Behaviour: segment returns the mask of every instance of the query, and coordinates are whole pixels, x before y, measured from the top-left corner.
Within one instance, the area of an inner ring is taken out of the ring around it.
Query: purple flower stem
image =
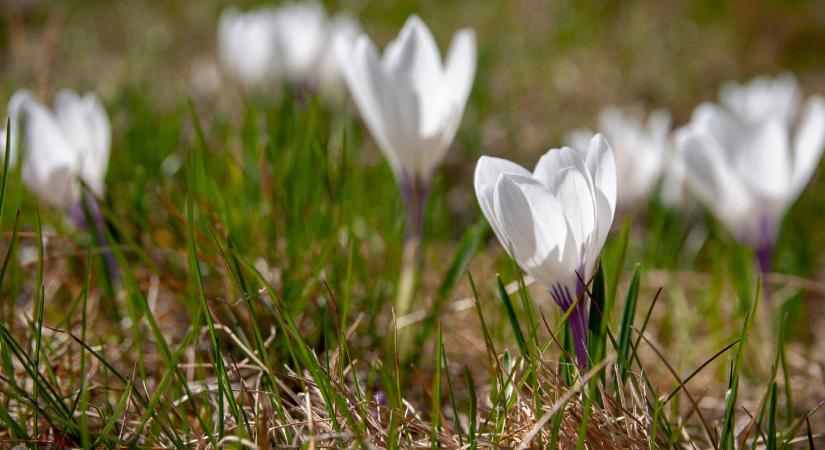
[[[415,287],[421,261],[421,254],[420,247],[423,231],[424,216],[429,190],[429,184],[421,178],[403,175],[398,179],[400,189],[405,206],[406,218],[405,236],[399,281],[397,285],[396,300],[396,313],[400,316],[406,315],[409,311],[415,291]],[[411,343],[411,334],[409,330],[404,330],[398,337],[399,353],[406,354]]]
[[[587,321],[588,319],[586,305],[585,290],[581,281],[577,281],[576,292],[576,298],[572,297],[569,289],[558,284],[552,287],[550,291],[552,297],[565,313],[572,307],[574,308],[567,320],[571,331],[578,366],[582,370],[586,370],[588,366],[589,362],[587,347]],[[576,299],[579,299],[578,303],[573,306]]]
[[[762,275],[771,271],[772,267],[772,261],[774,250],[774,244],[770,241],[766,240],[759,244],[756,249],[756,254],[759,270]]]
[[[105,223],[101,210],[94,196],[88,193],[84,194],[85,203],[88,210],[88,214],[93,222],[95,235],[102,250],[102,255],[110,275],[113,280],[119,280],[120,276],[117,263],[109,247],[109,245],[104,233]],[[89,230],[86,211],[84,209],[84,200],[80,200],[69,208],[68,215],[78,228],[85,230]]]
[[[420,177],[404,174],[400,177],[399,184],[403,200],[405,205],[407,224],[405,234],[405,243],[414,242],[420,243],[423,233],[423,228],[426,208],[428,200],[430,188],[429,182]]]
[[[763,288],[763,298],[770,298],[770,292],[768,285],[764,282],[764,275],[772,271],[772,266],[776,240],[776,232],[767,219],[763,219],[761,226],[761,235],[755,249],[756,260],[760,276],[762,276]]]

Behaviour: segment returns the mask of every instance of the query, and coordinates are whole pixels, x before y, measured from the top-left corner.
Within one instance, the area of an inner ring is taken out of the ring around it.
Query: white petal
[[[500,226],[497,222],[496,216],[494,212],[494,203],[493,194],[495,185],[501,174],[510,174],[526,176],[530,176],[530,172],[518,165],[510,161],[501,158],[491,157],[485,155],[480,158],[477,163],[474,176],[474,183],[476,195],[481,209],[483,213],[499,238],[500,241],[505,242],[503,236],[499,235]]]
[[[397,174],[402,169],[399,159],[393,151],[393,147],[390,140],[389,128],[393,126],[386,122],[392,119],[383,111],[381,97],[390,94],[378,90],[384,87],[387,83],[374,83],[372,79],[372,73],[380,69],[380,64],[375,47],[367,36],[362,35],[353,44],[343,41],[338,42],[337,56],[352,97],[365,124],[387,158],[390,165]]]
[[[404,75],[423,92],[432,92],[433,86],[437,86],[440,82],[440,76],[443,71],[439,51],[432,33],[423,21],[416,15],[412,15],[407,20],[401,30],[398,37],[388,45],[382,62],[385,68],[389,71],[398,75]]]
[[[740,180],[724,158],[724,151],[710,133],[703,127],[697,124],[682,129],[677,133],[676,138],[679,155],[684,160],[685,178],[690,189],[736,237],[741,237],[743,232],[742,226],[749,218],[755,205],[751,194],[745,189]]]
[[[477,194],[478,193],[492,188],[498,180],[499,176],[504,173],[525,176],[531,176],[530,172],[518,164],[502,158],[488,156],[484,155],[478,160],[474,175],[474,183]]]
[[[570,147],[564,147],[560,149],[552,149],[545,153],[539,160],[533,172],[533,177],[541,182],[545,187],[549,188],[558,175],[565,169],[570,168],[574,168],[583,174],[588,172],[582,153]]]
[[[299,3],[286,4],[278,9],[275,24],[275,33],[277,46],[280,51],[281,60],[285,67],[290,80],[294,82],[315,82],[315,71],[320,63],[326,41],[326,14],[322,5],[313,1],[306,1]]]
[[[585,160],[587,170],[593,181],[596,193],[601,194],[609,207],[609,210],[603,213],[600,211],[598,215],[608,217],[611,224],[616,208],[617,184],[616,164],[613,151],[609,143],[602,134],[597,134],[591,140],[587,152]]]
[[[736,164],[743,178],[748,184],[751,190],[763,196],[773,199],[784,199],[789,191],[791,178],[791,166],[788,131],[785,124],[778,117],[774,117],[755,130],[755,134],[749,137],[747,146],[750,150],[741,152],[737,155]]]
[[[447,108],[448,112],[443,137],[446,147],[452,143],[462,116],[473,85],[476,67],[476,41],[474,32],[469,29],[462,29],[454,35],[445,64],[445,77],[441,91],[451,99]]]
[[[558,199],[566,220],[570,227],[572,234],[568,239],[573,238],[575,251],[578,255],[576,259],[576,266],[585,262],[585,256],[591,247],[595,235],[597,224],[596,207],[591,185],[588,181],[588,175],[573,167],[568,167],[563,169],[555,176],[549,189],[552,194]]]
[[[103,181],[108,163],[111,134],[110,124],[104,108],[97,97],[93,93],[88,93],[82,98],[69,90],[62,90],[56,95],[54,105],[55,116],[64,136],[68,139],[76,150],[81,168],[81,176],[97,195],[103,195]]]
[[[497,221],[501,226],[500,235],[506,238],[502,243],[511,255],[522,268],[546,286],[550,286],[557,282],[567,282],[573,275],[574,268],[569,265],[577,263],[561,260],[561,247],[567,238],[567,229],[560,203],[538,182],[528,176],[501,174],[494,190],[494,204]]]
[[[264,87],[267,83],[275,81],[280,75],[281,67],[277,55],[275,30],[277,18],[274,8],[262,7],[243,14],[235,8],[230,8],[222,12],[219,21],[217,37],[219,57],[224,68],[228,73],[239,80],[244,87],[249,89]]]
[[[715,140],[720,144],[723,151],[723,157],[732,159],[737,152],[747,147],[742,145],[742,141],[749,135],[748,130],[732,115],[717,105],[709,103],[702,103],[694,111],[691,122],[699,125],[712,135]]]
[[[79,162],[76,150],[64,135],[57,121],[49,110],[37,101],[27,102],[23,110],[25,125],[25,141],[28,151],[23,164],[22,173],[24,181],[42,200],[54,206],[66,208],[80,197],[75,180],[79,172]]]
[[[596,203],[597,229],[588,257],[594,258],[598,256],[610,230],[614,219],[617,201],[617,188],[616,165],[612,149],[603,135],[598,134],[591,139],[585,160],[588,171],[593,181],[594,189],[594,198]]]
[[[793,197],[795,198],[808,182],[819,164],[825,144],[825,99],[820,96],[813,96],[807,101],[800,118],[800,122],[794,137]]]

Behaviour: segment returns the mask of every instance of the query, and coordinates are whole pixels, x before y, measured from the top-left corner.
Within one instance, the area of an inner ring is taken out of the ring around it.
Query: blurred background
[[[463,122],[461,135],[448,157],[445,172],[449,179],[466,180],[474,166],[467,164],[481,154],[506,154],[520,162],[529,162],[550,147],[560,145],[566,132],[582,126],[593,127],[598,110],[605,104],[670,109],[676,127],[685,122],[698,102],[715,99],[719,83],[731,79],[743,81],[757,74],[796,73],[806,93],[825,92],[825,3],[813,0],[646,1],[359,1],[323,2],[331,13],[345,11],[354,15],[379,46],[393,37],[409,14],[418,13],[432,29],[443,51],[457,28],[472,27],[478,34],[479,61],[475,85]],[[115,153],[131,153],[117,148],[139,144],[148,164],[159,164],[166,156],[161,145],[129,142],[131,127],[141,126],[130,119],[138,108],[150,108],[156,117],[169,117],[191,98],[210,116],[237,109],[240,97],[225,84],[216,55],[216,30],[219,13],[230,4],[245,10],[265,3],[249,1],[77,1],[3,0],[0,28],[0,96],[7,99],[16,88],[27,87],[46,99],[62,86],[99,92],[114,121]],[[466,225],[475,208],[462,207],[460,226]],[[455,194],[455,203],[470,202],[470,196]]]

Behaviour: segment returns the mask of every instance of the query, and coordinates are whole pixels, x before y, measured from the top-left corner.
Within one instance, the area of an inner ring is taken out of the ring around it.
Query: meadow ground
[[[476,79],[458,135],[435,179],[426,219],[420,277],[411,313],[398,317],[392,312],[404,240],[404,209],[391,171],[352,108],[340,108],[289,88],[248,96],[221,76],[215,53],[215,30],[223,2],[6,1],[0,13],[0,99],[25,86],[46,99],[63,87],[99,92],[113,124],[112,150],[103,208],[120,276],[109,273],[93,240],[23,189],[20,170],[9,171],[2,197],[0,293],[0,446],[93,447],[361,447],[764,448],[825,446],[825,285],[823,281],[825,177],[818,173],[785,218],[772,271],[759,284],[750,257],[699,205],[673,212],[653,198],[645,208],[619,216],[602,255],[601,272],[590,288],[604,302],[607,321],[594,323],[592,343],[604,346],[591,371],[579,374],[565,354],[564,320],[546,292],[528,280],[504,252],[480,214],[472,186],[473,169],[480,154],[503,156],[530,165],[574,127],[593,126],[599,107],[611,103],[669,108],[678,126],[700,101],[713,100],[722,81],[793,70],[807,93],[825,93],[825,4],[814,1],[705,1],[625,2],[511,1],[333,2],[327,9],[352,11],[375,41],[386,44],[412,12],[422,16],[444,49],[456,28],[475,28],[479,55]]]

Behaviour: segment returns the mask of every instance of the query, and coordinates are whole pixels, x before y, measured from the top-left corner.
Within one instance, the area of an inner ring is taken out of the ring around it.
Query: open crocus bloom
[[[598,124],[600,130],[610,142],[615,153],[616,169],[619,178],[623,180],[618,189],[617,199],[619,211],[628,212],[640,206],[650,195],[663,173],[666,158],[669,154],[671,146],[670,135],[671,121],[670,114],[664,110],[657,110],[650,114],[646,121],[640,116],[614,106],[607,106],[600,112]],[[580,150],[586,149],[595,132],[585,129],[573,131],[567,138],[568,145]]]
[[[218,31],[218,49],[221,60],[227,71],[247,89],[264,88],[284,79],[298,86],[324,90],[324,94],[337,95],[326,91],[342,87],[340,71],[329,65],[329,61],[336,61],[333,50],[338,39],[352,38],[358,33],[359,27],[355,19],[347,15],[340,15],[329,20],[322,5],[316,2],[308,1],[285,4],[279,7],[263,7],[243,13],[234,8],[228,9],[221,14]]]
[[[442,160],[457,131],[473,82],[476,60],[475,38],[473,31],[466,29],[456,32],[444,65],[435,41],[429,29],[418,17],[413,15],[407,20],[398,37],[388,44],[383,56],[379,56],[375,47],[367,36],[362,35],[349,45],[339,45],[339,61],[351,94],[366,125],[386,157],[399,180],[419,179],[425,183],[429,181],[435,168]]]
[[[691,122],[676,134],[680,157],[685,161],[686,179],[690,189],[741,242],[756,249],[761,271],[770,269],[771,255],[783,216],[804,188],[815,171],[825,146],[825,100],[820,96],[812,96],[800,111],[777,110],[775,115],[768,115],[760,121],[744,110],[729,110],[714,104],[701,104],[694,112]],[[752,111],[759,110],[759,101],[747,100],[753,107]]]
[[[548,289],[556,303],[566,312],[580,298],[568,320],[572,331],[579,366],[583,368],[588,365],[587,346],[587,313],[585,293],[585,284],[591,279],[598,258],[614,218],[617,188],[615,163],[612,148],[600,133],[591,139],[586,151],[580,152],[569,147],[549,150],[539,161],[533,173],[514,163],[500,158],[482,156],[478,162],[475,173],[475,190],[481,209],[502,245],[521,268]]]
[[[109,157],[111,133],[109,120],[99,99],[91,92],[81,97],[68,90],[61,91],[55,96],[53,112],[23,89],[14,94],[9,103],[9,110],[19,126],[23,144],[27,151],[22,163],[23,182],[42,200],[53,206],[67,210],[78,206],[82,191],[78,180],[82,180],[97,197],[103,196],[104,182]]]

